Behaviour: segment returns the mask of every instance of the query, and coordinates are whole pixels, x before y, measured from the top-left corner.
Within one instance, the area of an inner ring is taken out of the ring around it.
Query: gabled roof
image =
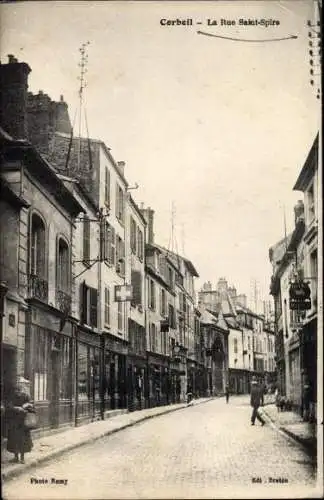
[[[215,313],[215,312],[208,309],[203,309],[201,312],[200,322],[207,325],[211,325],[215,327],[220,330],[228,332],[228,329],[225,321],[221,313],[219,314]]]

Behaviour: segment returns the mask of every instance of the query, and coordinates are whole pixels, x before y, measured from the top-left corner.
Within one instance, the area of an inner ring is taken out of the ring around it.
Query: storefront
[[[303,395],[303,415],[305,420],[316,420],[317,404],[317,319],[316,317],[304,325],[302,333],[302,352],[301,361],[302,373]]]
[[[139,410],[148,407],[149,401],[149,397],[148,368],[146,352],[146,334],[145,327],[142,325],[129,318],[128,328],[129,340],[127,362],[127,403],[129,411]]]
[[[73,424],[73,415],[74,409],[73,398],[73,350],[72,327],[71,322],[66,322],[62,331],[60,331],[60,317],[50,310],[45,310],[32,304],[27,317],[25,344],[25,375],[31,385],[31,396],[35,403],[40,429],[56,428],[60,426]]]
[[[165,405],[173,402],[172,375],[174,375],[169,365],[169,361],[167,357],[154,353],[148,353],[147,356],[148,378],[149,400],[149,407]]]
[[[109,334],[105,334],[102,338],[102,347],[104,350],[104,359],[102,376],[103,386],[103,411],[118,409],[127,408],[127,357],[128,349],[126,341]]]
[[[100,367],[101,352],[100,339],[99,335],[93,334],[78,327],[76,334],[76,393],[75,397],[76,403],[76,410],[75,421],[76,425],[89,421],[100,419],[101,413],[100,386],[100,378],[101,374]]]

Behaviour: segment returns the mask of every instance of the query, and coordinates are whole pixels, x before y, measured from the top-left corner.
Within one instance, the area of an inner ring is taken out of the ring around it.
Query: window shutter
[[[141,291],[142,285],[141,279],[141,275],[140,271],[132,270],[131,275],[131,279],[133,290],[133,297],[132,302],[136,305],[140,305],[142,302],[142,289]]]
[[[82,324],[88,323],[87,322],[87,291],[88,287],[86,286],[85,282],[82,282],[80,286],[80,320]]]
[[[115,198],[115,203],[116,217],[119,218],[119,188],[118,183],[116,183]]]
[[[90,316],[90,325],[95,326],[97,326],[97,289],[93,288],[90,288],[90,312],[89,310]]]
[[[108,168],[109,167],[106,167],[105,174],[105,201],[108,206],[110,205],[110,172]]]
[[[90,222],[87,216],[84,217],[83,228],[83,260],[85,261],[89,261],[90,259]]]
[[[110,232],[109,239],[110,243],[109,260],[111,265],[114,265],[115,263],[115,229],[112,227],[110,227]]]

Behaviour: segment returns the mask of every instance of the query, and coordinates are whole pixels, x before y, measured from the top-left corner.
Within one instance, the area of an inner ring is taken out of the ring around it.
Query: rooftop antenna
[[[78,91],[79,97],[79,112],[78,135],[79,143],[78,152],[78,170],[80,170],[81,158],[81,143],[82,121],[82,115],[83,99],[84,89],[86,88],[87,84],[85,76],[87,72],[87,65],[88,61],[87,46],[91,43],[88,41],[83,43],[79,49],[80,55],[80,61],[78,65],[80,69],[80,74],[78,78],[80,82],[79,93]]]
[[[184,223],[182,223],[181,240],[182,238],[182,253],[184,257],[185,255],[185,232]]]
[[[173,252],[174,252],[174,229],[175,213],[176,213],[175,209],[175,205],[174,201],[172,201],[171,210],[171,230],[169,242],[168,247],[168,251]]]

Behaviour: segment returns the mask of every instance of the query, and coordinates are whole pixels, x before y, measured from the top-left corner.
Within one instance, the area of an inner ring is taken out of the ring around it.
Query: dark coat
[[[33,446],[30,430],[25,428],[24,423],[25,417],[27,410],[22,409],[22,406],[30,401],[29,396],[24,393],[15,393],[11,401],[8,405],[6,409],[7,444],[7,450],[12,453],[25,453],[30,452]]]
[[[260,406],[263,394],[262,389],[259,385],[252,385],[251,390],[250,399],[250,403],[252,407],[257,408]]]

